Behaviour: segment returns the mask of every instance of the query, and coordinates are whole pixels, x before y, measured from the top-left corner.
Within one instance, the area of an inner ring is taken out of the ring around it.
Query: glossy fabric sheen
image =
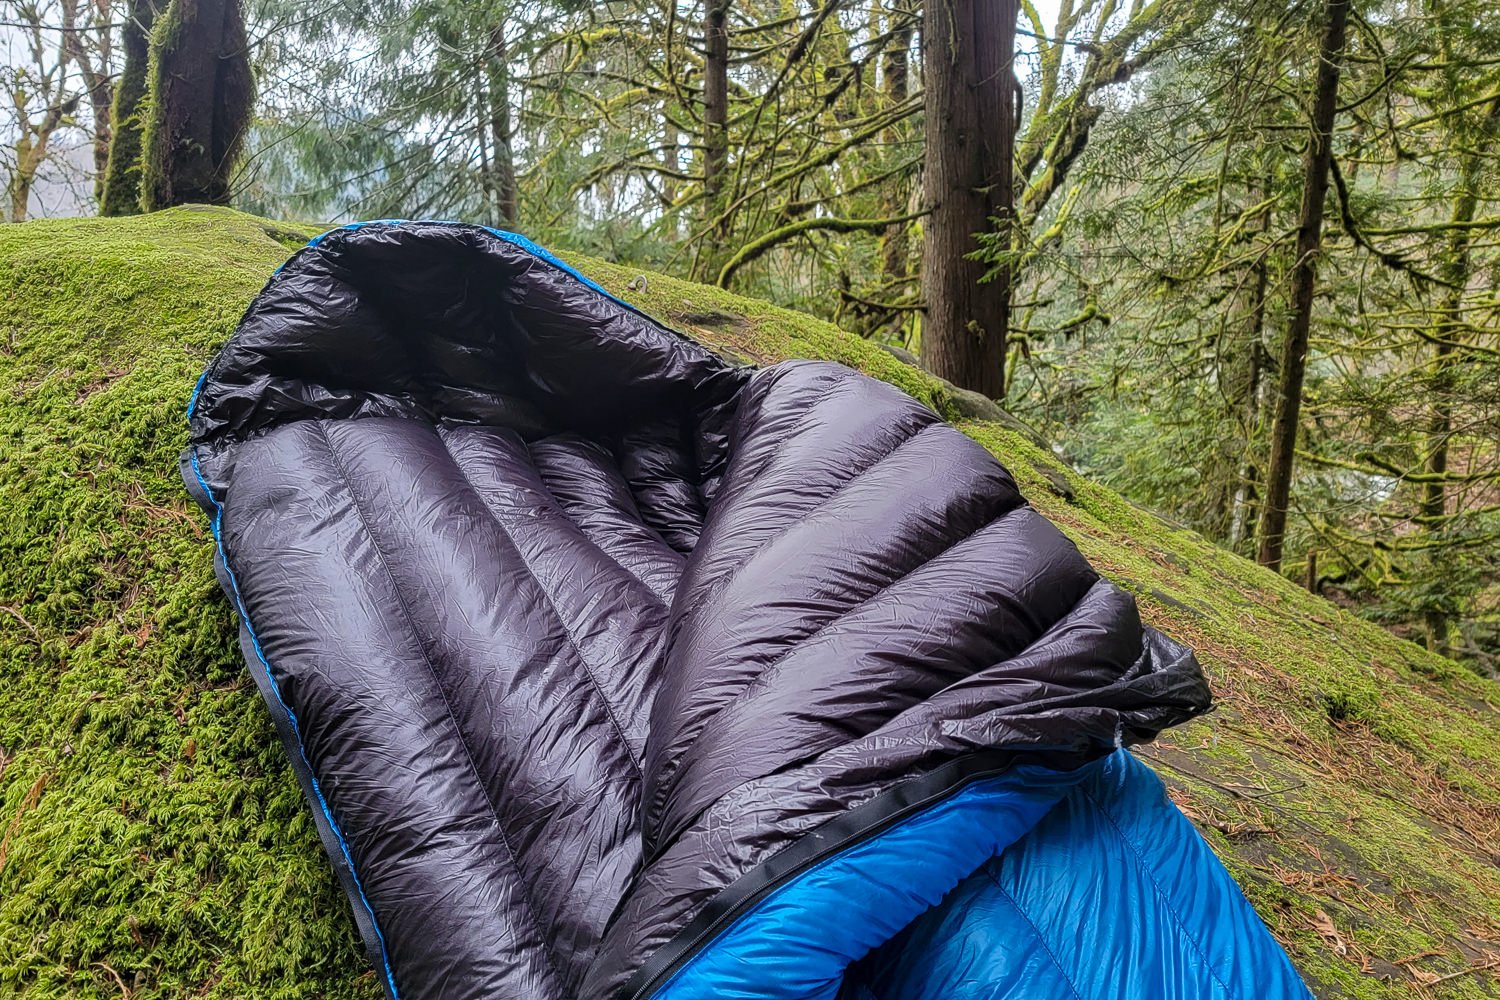
[[[731,1000],[835,1000],[843,984],[846,968],[900,934],[913,920],[940,903],[957,882],[1026,834],[1068,791],[1101,765],[1097,763],[1066,771],[1021,766],[1002,776],[977,782],[888,831],[857,844],[785,884],[697,954],[655,996],[660,1000],[716,997]],[[940,974],[944,967],[925,958],[916,945],[907,945],[920,977],[924,968]],[[860,920],[849,920],[849,896],[858,895]],[[1005,934],[998,925],[991,933]]]
[[[1132,997],[1179,1000],[1311,1000],[1311,995],[1240,890],[1192,825],[1170,802],[1158,777],[1126,751],[1093,765],[1031,832],[959,884],[946,898],[854,968],[840,1000],[1109,1000]]]
[[[252,305],[194,394],[183,477],[214,520],[221,578],[243,619],[247,653],[383,978],[400,998],[606,998],[658,994],[705,947],[818,865],[1017,768],[1069,772],[1207,709],[1210,695],[1191,653],[1140,623],[1132,598],[1096,574],[1067,539],[1023,501],[1008,473],[982,448],[896,389],[831,363],[789,362],[759,370],[735,366],[622,304],[524,241],[471,226],[377,222],[328,234],[285,264]],[[888,891],[932,902],[1035,820],[1028,810],[980,827],[952,806],[929,821],[946,830]],[[896,933],[884,897],[849,887],[842,913],[865,949]],[[1042,803],[1067,776],[1038,782],[1018,800]],[[947,872],[948,886],[918,879],[924,867]],[[804,997],[825,996],[833,966]]]

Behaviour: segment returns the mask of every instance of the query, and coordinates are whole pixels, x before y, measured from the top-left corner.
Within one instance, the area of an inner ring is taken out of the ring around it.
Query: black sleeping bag
[[[1305,996],[1282,954],[1148,770],[1120,750],[1207,709],[1210,693],[1190,652],[1140,623],[1132,598],[1099,576],[985,450],[899,390],[829,362],[741,368],[633,310],[518,236],[448,223],[370,223],[320,236],[271,279],[194,392],[183,478],[213,520],[222,582],[240,614],[246,658],[278,724],[382,980],[398,998],[852,998]]]

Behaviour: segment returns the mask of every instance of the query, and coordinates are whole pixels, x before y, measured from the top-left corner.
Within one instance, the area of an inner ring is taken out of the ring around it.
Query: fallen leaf
[[[1338,931],[1331,917],[1324,911],[1319,909],[1314,918],[1314,928],[1320,936],[1324,938],[1338,955],[1343,956],[1348,954],[1348,944]]]

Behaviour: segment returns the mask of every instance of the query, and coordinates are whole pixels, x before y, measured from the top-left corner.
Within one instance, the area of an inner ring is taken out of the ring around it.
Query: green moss
[[[114,224],[91,221],[27,224],[0,231],[0,712],[0,997],[120,997],[120,982],[136,997],[374,997],[378,994],[300,795],[236,649],[230,617],[214,581],[206,522],[184,497],[174,463],[184,435],[182,412],[199,370],[287,250],[259,221],[225,212],[183,210]]]
[[[182,412],[198,372],[291,244],[312,233],[223,210],[185,209],[129,219],[44,222],[0,228],[0,996],[49,997],[165,997],[375,997],[378,992],[292,776],[235,648],[232,617],[213,580],[207,525],[182,492],[174,465],[185,434]],[[963,422],[962,429],[1003,459],[1029,497],[1103,570],[1139,596],[1144,617],[1197,646],[1217,688],[1220,710],[1144,750],[1322,996],[1351,998],[1482,997],[1500,993],[1492,974],[1469,971],[1423,993],[1418,978],[1460,972],[1500,946],[1500,879],[1492,854],[1500,825],[1500,696],[1494,686],[1335,607],[1082,479],[1022,435],[995,423]],[[572,262],[615,292],[730,355],[763,363],[790,357],[832,358],[897,384],[951,419],[956,409],[939,381],[820,321],[724,292],[576,257]]]

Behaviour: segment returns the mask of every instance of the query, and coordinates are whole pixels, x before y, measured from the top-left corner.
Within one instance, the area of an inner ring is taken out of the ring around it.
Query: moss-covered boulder
[[[232,616],[213,579],[208,528],[177,482],[176,459],[185,438],[184,406],[198,373],[268,275],[310,233],[223,210],[182,209],[134,219],[43,222],[0,228],[0,997],[178,998],[375,997],[379,994],[299,793],[235,646]],[[1100,568],[1137,594],[1147,619],[1198,647],[1221,699],[1220,711],[1144,750],[1322,997],[1463,998],[1500,996],[1500,688],[1369,624],[1075,476],[1013,425],[978,420],[934,378],[824,323],[752,300],[591,260],[573,263],[616,293],[732,356],[765,363],[787,357],[831,358],[895,383],[949,417],[1009,465],[1036,506],[1061,525]]]

